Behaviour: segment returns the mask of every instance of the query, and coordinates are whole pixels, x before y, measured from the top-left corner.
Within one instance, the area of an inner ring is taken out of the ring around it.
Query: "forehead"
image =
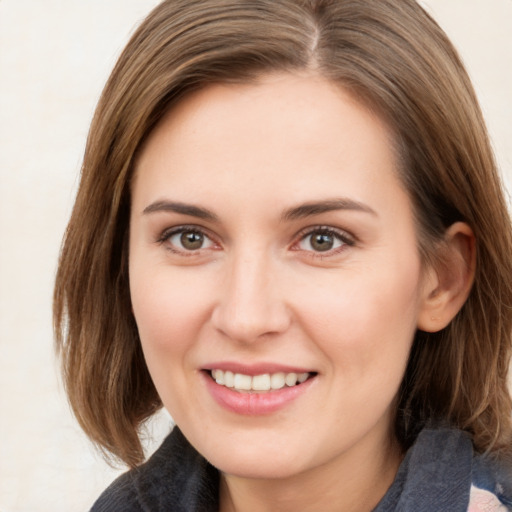
[[[256,198],[259,192],[280,201],[298,202],[326,195],[351,195],[353,200],[363,200],[369,191],[391,185],[400,188],[392,132],[381,118],[337,85],[317,76],[288,74],[264,76],[255,84],[215,84],[191,94],[170,110],[149,137],[138,158],[134,183],[136,195],[147,199],[170,186],[184,200],[211,199],[214,190],[217,196],[252,190],[251,198]]]

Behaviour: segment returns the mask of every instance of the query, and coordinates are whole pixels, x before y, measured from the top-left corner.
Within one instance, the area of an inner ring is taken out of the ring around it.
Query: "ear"
[[[423,295],[418,318],[418,329],[428,332],[436,332],[441,330],[449,324],[462,307],[469,295],[474,280],[476,261],[476,255],[475,238],[472,230],[466,223],[458,222],[450,226],[445,233],[444,242],[440,249],[439,261],[434,268],[430,267],[426,269],[423,285]]]

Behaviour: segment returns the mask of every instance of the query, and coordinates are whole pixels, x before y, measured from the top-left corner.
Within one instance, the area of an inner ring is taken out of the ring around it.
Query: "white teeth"
[[[302,383],[306,381],[309,376],[309,373],[301,373],[303,374],[299,374],[297,379],[299,383]]]
[[[295,373],[288,373],[285,377],[285,381],[286,385],[291,387],[292,386],[296,385],[297,381],[297,374]]]
[[[212,376],[217,383],[223,385],[225,384],[224,377],[224,372],[223,372],[220,370],[216,370],[212,371]]]
[[[278,390],[286,386],[291,387],[304,382],[308,379],[310,373],[302,373],[298,374],[293,372],[286,374],[282,372],[271,374],[264,374],[253,376],[215,369],[210,372],[217,384],[232,388],[238,391],[263,391]]]
[[[271,387],[273,390],[277,390],[283,388],[285,385],[285,374],[281,372],[271,375]]]
[[[228,371],[227,371],[225,372],[224,373],[224,384],[226,387],[233,388],[234,386],[234,375],[232,372]],[[220,370],[218,370],[218,372],[223,372]]]
[[[258,391],[266,391],[270,390],[270,382],[271,384],[270,374],[262,374],[264,375],[260,375],[252,377],[252,389]]]
[[[245,391],[251,390],[252,386],[252,377],[250,376],[237,373],[237,374],[234,375],[234,388],[240,390],[247,390]]]

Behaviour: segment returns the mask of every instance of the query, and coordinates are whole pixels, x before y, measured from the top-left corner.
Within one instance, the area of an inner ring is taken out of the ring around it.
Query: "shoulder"
[[[206,512],[217,509],[218,473],[188,442],[176,427],[151,458],[144,464],[122,475],[109,486],[93,505],[91,512],[155,512],[172,510],[178,512],[188,512],[197,511]]]
[[[479,511],[494,512],[512,510],[512,465],[508,464],[485,455],[478,455],[473,458],[472,473],[472,482],[469,512],[475,512]]]
[[[416,448],[416,454],[422,462],[429,461],[428,452],[431,464],[436,458],[436,473],[440,468],[439,462],[444,460],[450,468],[449,472],[454,476],[453,481],[446,472],[441,479],[445,482],[452,481],[465,482],[469,489],[468,504],[467,512],[503,512],[512,511],[512,465],[492,456],[475,453],[470,435],[460,430],[448,428],[435,428],[424,430],[419,436]]]
[[[469,499],[468,512],[501,512],[512,511],[512,465],[495,457],[483,454],[478,454],[474,450],[470,435],[460,430],[449,428],[425,429],[419,436],[417,455],[425,461],[425,450],[431,453],[431,462],[435,459],[444,460],[451,466],[451,472],[463,481],[467,481],[464,475],[469,474]],[[446,481],[450,480],[442,478]]]
[[[132,470],[122,475],[111,484],[101,495],[93,505],[91,512],[116,512],[122,510],[128,512],[137,512],[144,511],[143,507],[138,501],[136,489],[134,483]]]
[[[512,510],[507,506],[492,492],[473,486],[471,488],[468,512],[506,512]]]
[[[476,454],[469,434],[460,430],[444,427],[423,429],[418,435],[414,444],[409,448],[399,469],[394,482],[374,512],[404,511],[425,512],[501,512],[512,511],[512,505],[509,487],[512,479],[502,463],[495,462],[489,458]]]

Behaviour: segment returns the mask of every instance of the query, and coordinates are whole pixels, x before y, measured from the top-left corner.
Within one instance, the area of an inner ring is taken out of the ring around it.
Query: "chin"
[[[249,479],[285,479],[303,471],[309,466],[306,453],[302,457],[298,457],[300,450],[282,445],[278,447],[268,444],[264,446],[260,443],[255,442],[251,444],[232,442],[228,448],[222,447],[208,454],[208,450],[202,451],[211,464],[224,474]]]
[[[220,472],[226,475],[234,476],[239,478],[257,480],[274,480],[285,479],[291,477],[297,473],[297,468],[293,463],[276,459],[280,458],[279,454],[274,454],[274,460],[269,462],[240,460],[220,461],[220,464],[213,464]]]

